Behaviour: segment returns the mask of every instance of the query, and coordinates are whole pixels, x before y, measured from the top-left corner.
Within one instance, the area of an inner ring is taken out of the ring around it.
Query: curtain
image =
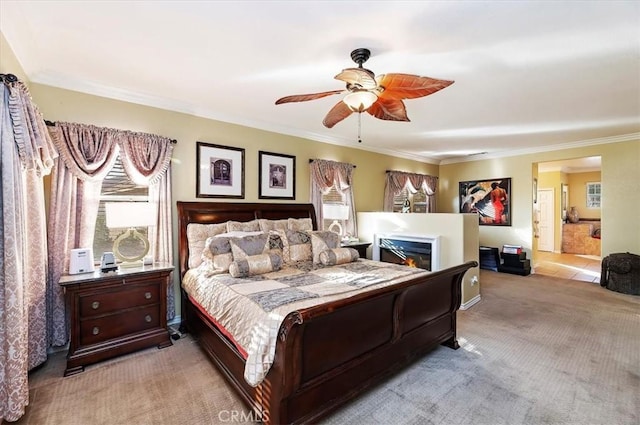
[[[102,182],[117,159],[116,131],[90,126],[71,126],[62,124],[48,129],[60,154],[54,167],[51,180],[51,193],[49,213],[50,230],[48,237],[50,267],[47,286],[49,342],[51,346],[64,346],[68,340],[64,296],[58,282],[62,274],[68,271],[70,249],[85,247],[91,247],[95,228]]]
[[[149,186],[149,202],[156,207],[156,224],[149,228],[150,251],[155,262],[162,262],[173,263],[171,204],[171,179],[170,168],[173,144],[170,139],[160,136],[142,133],[120,132],[119,143],[122,149],[121,156],[123,167],[128,176],[137,184]],[[175,316],[175,298],[173,284],[167,286],[167,320],[172,320]]]
[[[323,223],[323,195],[328,193],[333,187],[342,195],[345,200],[345,204],[349,207],[349,217],[345,224],[345,234],[351,235],[357,237],[357,227],[355,211],[355,205],[352,187],[352,178],[355,165],[326,160],[315,159],[310,165],[310,192],[311,202],[314,206],[319,226]]]
[[[425,191],[427,198],[427,212],[431,213],[436,211],[436,193],[438,181],[437,177],[427,175],[397,171],[387,171],[384,198],[383,211],[393,211],[393,205],[394,197],[400,194],[406,187],[411,188],[415,191],[421,190]]]
[[[43,176],[49,174],[56,154],[41,114],[33,103],[27,86],[10,75],[0,75],[2,94],[0,109],[0,177],[2,181],[2,190],[0,194],[0,239],[2,243],[0,258],[0,420],[15,421],[23,415],[29,400],[28,371],[47,359],[46,293],[47,255]]]
[[[170,175],[167,179],[173,146],[170,139],[154,135],[72,123],[57,123],[48,129],[60,154],[52,178],[52,192],[50,219],[52,230],[49,234],[50,256],[49,288],[51,340],[51,346],[65,345],[68,338],[63,292],[57,283],[69,262],[70,249],[92,246],[100,197],[102,182],[119,155],[129,178],[137,184],[149,186],[149,199],[158,209],[158,220],[156,226],[151,226],[149,232],[153,260],[172,262],[171,242],[170,189]],[[170,284],[167,292],[168,320],[175,316],[174,288]]]

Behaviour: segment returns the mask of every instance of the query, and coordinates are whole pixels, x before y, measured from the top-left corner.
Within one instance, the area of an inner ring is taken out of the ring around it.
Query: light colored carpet
[[[326,424],[576,424],[639,425],[640,418],[640,297],[609,291],[595,284],[535,275],[523,277],[481,270],[482,302],[458,314],[458,338],[462,348],[456,351],[441,346],[322,421]],[[30,376],[30,407],[18,424],[213,424],[247,422],[246,409],[193,341],[187,336],[165,350],[150,349],[88,367],[83,373],[62,379],[65,353],[54,354],[45,366]]]

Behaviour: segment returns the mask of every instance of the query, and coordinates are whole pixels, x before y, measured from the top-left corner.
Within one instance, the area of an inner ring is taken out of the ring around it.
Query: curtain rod
[[[311,163],[316,159],[309,159],[309,163]],[[356,168],[356,165],[353,165],[353,168]]]
[[[45,120],[45,124],[48,126],[55,126],[56,124],[57,123],[47,120]],[[170,143],[175,144],[177,144],[177,140],[175,139],[170,139]]]

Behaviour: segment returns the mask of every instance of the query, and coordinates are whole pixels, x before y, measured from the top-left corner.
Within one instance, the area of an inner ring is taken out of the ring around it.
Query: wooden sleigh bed
[[[274,361],[265,379],[255,388],[244,380],[245,360],[236,347],[205,314],[192,303],[183,291],[182,318],[188,332],[194,337],[234,388],[263,422],[272,424],[313,422],[330,413],[339,405],[363,392],[382,379],[440,344],[457,349],[456,328],[456,314],[461,302],[461,281],[466,271],[478,264],[472,261],[400,283],[341,300],[296,311],[288,315],[280,327]],[[182,279],[188,269],[189,247],[187,239],[187,226],[191,223],[220,223],[232,220],[242,222],[256,219],[311,218],[314,229],[318,228],[312,204],[187,202],[178,202],[180,275]]]

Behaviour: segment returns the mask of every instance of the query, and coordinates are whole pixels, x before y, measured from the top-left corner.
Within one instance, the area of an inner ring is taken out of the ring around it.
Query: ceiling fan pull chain
[[[362,143],[361,136],[361,112],[359,112],[358,115],[358,143]]]

